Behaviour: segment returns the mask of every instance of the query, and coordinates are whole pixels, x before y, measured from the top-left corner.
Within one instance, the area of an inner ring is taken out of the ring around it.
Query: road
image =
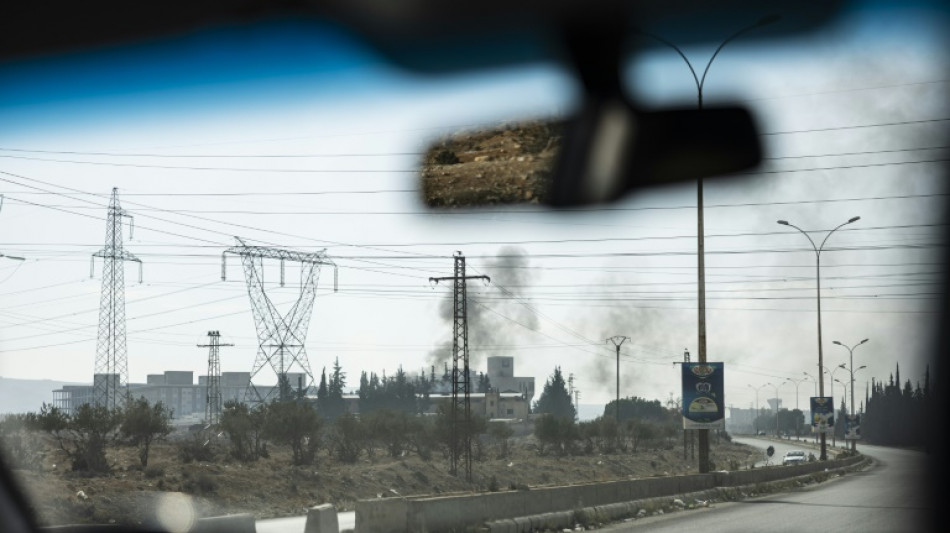
[[[859,445],[860,451],[876,460],[872,468],[798,491],[735,502],[716,504],[712,507],[648,518],[610,526],[603,530],[613,532],[636,531],[679,533],[690,532],[801,532],[817,529],[822,531],[915,532],[931,531],[928,522],[932,517],[924,481],[929,458],[921,452],[864,445]],[[808,449],[795,442],[785,443],[748,438],[741,441],[765,449],[770,443],[778,449]]]
[[[900,532],[921,532],[930,531],[925,520],[932,518],[923,481],[929,459],[921,452],[865,445],[859,445],[860,451],[876,460],[871,469],[797,491],[736,502],[715,504],[711,507],[644,519],[608,526],[602,530],[611,532],[640,531],[668,533],[696,532],[706,533],[742,531],[755,532],[802,532],[817,528],[823,531]],[[776,449],[772,462],[780,461],[786,451],[793,449],[818,452],[804,442],[767,440],[755,438],[735,437],[736,441],[763,449],[763,459],[756,466],[764,466],[764,451],[770,444]],[[303,533],[305,516],[257,521],[257,533]],[[340,531],[355,528],[355,512],[338,513]]]
[[[306,522],[306,516],[299,516],[297,517],[291,517],[272,519],[258,520],[256,523],[256,533],[304,533]],[[338,521],[339,531],[355,530],[355,512],[351,511],[338,513]]]

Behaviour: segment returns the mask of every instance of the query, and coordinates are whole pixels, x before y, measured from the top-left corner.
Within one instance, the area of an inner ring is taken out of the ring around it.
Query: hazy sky
[[[428,277],[452,275],[452,253],[464,251],[472,274],[488,274],[494,283],[470,285],[473,367],[483,370],[486,355],[514,355],[517,375],[536,376],[539,388],[556,364],[577,379],[582,403],[607,402],[614,394],[614,351],[603,341],[614,334],[631,337],[621,350],[622,394],[665,400],[679,389],[677,366],[686,349],[696,354],[696,187],[687,185],[639,193],[615,205],[559,214],[529,206],[462,213],[428,212],[417,200],[419,154],[441,133],[514,119],[569,114],[578,93],[567,74],[552,65],[480,73],[445,80],[413,77],[384,65],[360,47],[344,48],[334,34],[309,35],[284,27],[257,33],[249,31],[177,40],[172,55],[144,47],[28,64],[0,64],[0,253],[27,258],[23,263],[0,258],[0,375],[90,382],[94,364],[102,262],[89,279],[89,257],[103,246],[109,192],[118,186],[122,207],[134,217],[134,239],[125,231],[126,249],[144,262],[144,284],[138,284],[135,265],[126,267],[128,366],[133,383],[165,370],[207,371],[206,332],[221,330],[223,371],[250,371],[258,345],[239,261],[230,257],[227,281],[221,281],[221,252],[239,236],[252,244],[327,251],[339,266],[339,292],[333,292],[331,272],[323,272],[306,345],[315,374],[338,357],[354,387],[361,370],[391,373],[400,365],[411,372],[444,360],[452,326],[442,315],[448,287],[429,285]],[[869,341],[854,352],[859,399],[869,378],[886,379],[899,362],[902,379],[922,380],[937,321],[936,300],[946,268],[941,262],[946,177],[940,175],[947,110],[947,48],[940,21],[925,14],[895,11],[885,21],[858,17],[793,44],[744,46],[740,39],[723,50],[706,79],[706,102],[742,100],[757,113],[768,160],[757,173],[706,183],[708,360],[726,362],[726,404],[746,408],[756,401],[753,387],[816,374],[815,256],[803,235],[774,221],[785,218],[823,240],[824,232],[857,215],[861,220],[834,233],[822,255],[824,353],[828,368],[847,362],[847,350],[831,343]],[[670,50],[658,49],[631,60],[627,74],[632,94],[647,105],[693,105],[695,90],[685,64]],[[267,287],[275,303],[293,302],[296,287]],[[713,48],[685,48],[701,69]],[[778,391],[786,406],[795,406],[795,386],[785,384]],[[815,386],[808,380],[797,389],[803,408]],[[277,265],[268,263],[265,278],[277,282]],[[761,404],[776,391],[767,386],[758,395]]]

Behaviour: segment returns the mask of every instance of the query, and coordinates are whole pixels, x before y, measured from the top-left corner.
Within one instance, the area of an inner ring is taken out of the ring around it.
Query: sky
[[[102,262],[90,257],[104,245],[106,209],[113,186],[134,224],[123,231],[125,249],[143,261],[143,283],[134,264],[125,268],[129,378],[134,383],[166,370],[207,371],[207,331],[222,332],[222,371],[250,371],[258,348],[251,307],[238,259],[229,256],[226,280],[221,279],[221,254],[240,237],[250,244],[313,252],[324,249],[340,269],[336,292],[329,268],[322,271],[305,347],[315,374],[338,358],[353,388],[362,372],[414,371],[447,362],[449,288],[428,278],[452,275],[454,252],[465,253],[469,274],[491,276],[492,282],[469,284],[471,366],[483,371],[487,355],[513,355],[516,375],[536,377],[538,391],[556,366],[574,377],[583,404],[613,399],[616,357],[608,336],[629,336],[621,348],[621,395],[666,400],[679,394],[679,368],[685,350],[696,355],[696,192],[692,183],[640,191],[612,205],[559,213],[532,205],[453,212],[428,211],[418,200],[420,154],[441,135],[525,119],[570,116],[580,91],[562,67],[545,64],[437,78],[403,73],[329,27],[314,33],[283,27],[180,38],[167,43],[0,65],[0,253],[25,259],[0,258],[0,376],[90,382],[95,360]],[[711,66],[704,90],[706,105],[740,101],[755,112],[767,158],[756,171],[705,182],[708,359],[726,364],[726,405],[746,408],[778,394],[785,406],[805,408],[815,382],[789,383],[817,373],[815,254],[804,235],[775,221],[787,219],[821,243],[828,231],[855,216],[862,217],[831,235],[821,255],[824,366],[849,364],[847,346],[870,339],[853,352],[859,402],[870,378],[887,380],[899,363],[901,380],[923,381],[938,322],[936,295],[942,291],[945,182],[948,50],[940,19],[914,10],[895,10],[885,18],[857,15],[798,41],[778,44],[731,42]],[[623,73],[632,97],[646,107],[693,105],[696,90],[685,64],[672,50],[656,48],[630,58]],[[288,284],[280,288],[277,263],[264,263],[268,295],[286,310],[298,297],[297,268],[288,264]],[[715,47],[684,47],[684,53],[702,67]]]

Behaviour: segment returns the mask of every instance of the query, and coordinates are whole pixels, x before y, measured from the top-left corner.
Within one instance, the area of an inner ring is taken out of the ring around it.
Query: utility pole
[[[430,277],[429,281],[436,284],[440,281],[453,281],[453,348],[452,359],[453,363],[452,376],[452,443],[450,472],[454,476],[458,477],[458,464],[463,451],[467,481],[472,482],[472,452],[470,395],[471,389],[468,348],[467,325],[467,297],[466,282],[470,279],[482,279],[490,283],[490,278],[484,275],[466,276],[465,259],[460,250],[454,256],[454,275],[449,277]],[[461,410],[464,414],[464,426],[458,415]],[[460,372],[459,362],[463,364]],[[463,397],[459,397],[460,389]]]
[[[219,424],[222,407],[222,396],[220,388],[221,371],[220,364],[220,356],[219,352],[221,346],[233,346],[233,344],[224,344],[220,343],[220,331],[208,331],[209,344],[199,344],[198,347],[205,347],[209,348],[206,400],[205,422],[208,428],[213,428]]]
[[[103,263],[96,356],[93,380],[93,403],[111,410],[118,408],[125,399],[120,396],[120,390],[126,386],[126,398],[128,395],[128,370],[126,336],[124,261],[130,261],[139,263],[139,283],[142,283],[142,261],[123,248],[122,219],[128,217],[130,226],[130,239],[132,235],[132,217],[120,207],[117,188],[113,188],[107,218],[105,247],[91,256],[90,278],[94,277],[94,261],[96,257],[103,258]]]
[[[313,386],[313,376],[305,348],[305,344],[316,294],[317,282],[322,265],[328,265],[334,267],[334,291],[337,291],[337,267],[324,252],[306,253],[270,247],[250,246],[236,236],[237,245],[222,252],[221,280],[226,280],[226,254],[241,256],[258,339],[258,352],[253,365],[245,394],[245,403],[265,403],[275,390],[271,389],[262,394],[252,381],[267,366],[276,373],[278,381],[278,395],[290,388],[287,376],[288,371],[296,365],[308,378],[306,388]],[[280,266],[280,285],[285,286],[285,261],[301,263],[300,292],[297,300],[289,311],[282,314],[266,293],[263,276],[263,261],[265,259],[278,259]]]
[[[606,342],[614,344],[616,351],[616,397],[615,416],[618,427],[620,422],[620,346],[629,338],[625,336],[614,336],[606,339]]]
[[[688,459],[687,458],[688,444],[691,444],[693,440],[691,430],[687,429],[683,429],[683,446],[684,460]],[[691,357],[688,349],[684,349],[684,362],[687,363],[691,362]]]

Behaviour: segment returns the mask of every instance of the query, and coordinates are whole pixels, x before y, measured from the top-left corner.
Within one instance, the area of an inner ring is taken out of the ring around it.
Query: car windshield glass
[[[703,81],[704,106],[738,103],[753,111],[765,156],[759,169],[703,181],[705,347],[701,351],[697,323],[697,188],[694,182],[641,190],[615,203],[552,211],[535,194],[510,207],[430,209],[422,203],[418,170],[431,143],[462,133],[492,127],[511,145],[492,156],[530,165],[533,154],[520,122],[568,120],[584,98],[569,69],[549,63],[433,77],[401,71],[337,27],[282,22],[230,27],[143,43],[0,63],[0,449],[41,525],[146,523],[181,529],[203,517],[249,512],[261,531],[276,531],[272,518],[303,520],[312,506],[332,503],[345,527],[355,528],[357,502],[408,497],[537,492],[539,488],[697,474],[701,458],[700,430],[684,430],[683,411],[721,412],[725,426],[709,431],[709,472],[782,468],[783,456],[823,459],[815,428],[826,430],[828,460],[847,460],[849,444],[922,446],[931,391],[944,275],[948,92],[946,21],[928,10],[866,9],[789,42],[736,38],[720,50]],[[697,88],[683,55],[700,75],[720,43],[673,48],[660,42],[623,60],[622,77],[630,99],[644,109],[696,106]],[[722,396],[684,402],[684,361],[722,362]],[[438,164],[488,157],[477,142]],[[466,193],[446,178],[446,196]],[[751,22],[722,27],[723,39]],[[188,516],[158,510],[186,504]]]

